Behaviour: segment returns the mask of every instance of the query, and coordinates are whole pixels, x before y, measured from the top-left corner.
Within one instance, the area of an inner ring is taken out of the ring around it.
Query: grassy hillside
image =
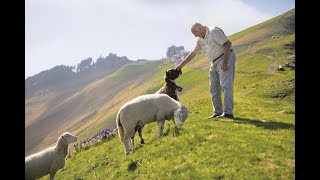
[[[252,46],[256,45],[255,44],[270,38],[273,36],[277,36],[281,37],[296,33],[295,32],[295,9],[293,9],[283,14],[249,28],[230,36],[229,38],[232,42],[239,55],[248,51],[251,51]]]
[[[143,132],[146,144],[142,145],[136,143],[134,153],[127,157],[124,154],[123,145],[117,137],[73,154],[68,158],[64,169],[57,172],[56,179],[190,179],[295,179],[295,80],[294,59],[288,59],[287,55],[294,54],[295,33],[284,33],[278,39],[271,39],[272,33],[267,29],[269,35],[262,38],[258,35],[264,28],[273,26],[287,16],[281,16],[281,18],[266,22],[261,26],[246,32],[246,36],[250,36],[256,37],[255,43],[251,44],[252,39],[245,39],[239,40],[245,36],[234,36],[231,42],[241,42],[235,48],[237,53],[235,83],[234,88],[234,119],[205,119],[212,114],[212,106],[209,91],[209,80],[208,76],[209,64],[206,55],[200,55],[183,68],[183,74],[176,82],[185,89],[180,94],[181,102],[187,106],[192,112],[183,126],[176,129],[171,122],[165,122],[164,137],[157,138],[157,124],[153,123],[146,125]],[[166,61],[157,63],[139,66],[139,70],[132,67],[127,67],[112,74],[109,78],[125,80],[138,74],[151,66],[154,71],[146,81],[135,85],[129,84],[127,93],[117,97],[122,99],[118,101],[117,108],[138,93],[152,93],[159,89],[163,83],[162,77],[165,70],[172,66]],[[78,133],[81,138],[88,132],[93,133],[114,120],[115,113],[118,108],[111,109],[113,113],[109,113],[111,106],[114,102],[110,100],[97,115],[101,118],[101,123],[94,123],[85,130]],[[289,67],[285,67],[285,71],[277,71],[278,65],[282,65],[287,62],[291,63]],[[134,142],[139,142],[137,134]],[[47,176],[41,179],[48,179]]]
[[[27,155],[40,150],[46,147],[54,145],[56,142],[56,138],[63,132],[68,131],[76,135],[81,139],[87,139],[103,129],[107,127],[111,127],[115,125],[114,118],[117,111],[125,102],[139,95],[148,93],[147,88],[157,86],[162,82],[163,73],[167,69],[172,67],[172,65],[168,63],[164,63],[160,61],[152,61],[147,63],[127,65],[110,75],[91,83],[79,91],[67,97],[62,101],[60,106],[57,106],[56,110],[50,110],[54,113],[45,120],[36,122],[33,126],[26,128],[26,145]],[[44,123],[50,124],[50,128],[45,127]],[[60,119],[59,123],[58,120],[57,115]],[[38,133],[31,133],[35,131]]]
[[[145,64],[137,65],[131,65],[125,66],[114,73],[105,78],[109,80],[126,86],[117,92],[113,92],[112,96],[99,110],[93,118],[74,132],[81,139],[85,139],[91,137],[98,132],[107,127],[111,127],[115,126],[115,117],[117,112],[124,103],[132,99],[137,96],[149,93],[154,90],[161,86],[163,74],[168,68],[172,68],[172,65],[168,62],[155,61],[157,62],[150,62]]]

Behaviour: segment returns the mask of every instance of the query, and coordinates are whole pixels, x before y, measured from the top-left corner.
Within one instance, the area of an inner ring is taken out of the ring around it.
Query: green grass
[[[242,97],[236,95],[235,108],[236,120],[221,119],[217,120],[205,119],[211,112],[211,102],[206,98],[194,101],[193,97],[183,96],[182,101],[189,105],[190,110],[197,113],[190,115],[184,126],[180,127],[178,136],[172,123],[167,122],[164,129],[165,135],[160,138],[156,138],[157,130],[156,123],[148,124],[144,130],[145,145],[135,144],[136,151],[128,157],[124,156],[123,146],[117,137],[113,139],[95,147],[74,154],[67,161],[66,167],[58,173],[56,179],[100,179],[137,179],[217,179],[221,178],[230,179],[279,179],[294,179],[294,143],[294,115],[280,112],[275,105],[279,103],[277,100],[269,99],[262,101],[247,96],[246,100]],[[194,106],[202,106],[196,110]],[[137,136],[134,141],[139,142]]]
[[[164,137],[157,138],[157,123],[150,123],[145,126],[143,133],[146,144],[140,146],[138,136],[135,137],[135,152],[128,157],[124,156],[124,148],[118,137],[73,154],[67,159],[66,166],[56,174],[56,179],[295,179],[295,71],[287,68],[281,72],[271,68],[288,61],[294,65],[294,61],[285,58],[287,54],[294,54],[294,49],[287,49],[285,45],[293,43],[295,39],[295,35],[289,35],[277,39],[265,40],[254,45],[251,52],[245,52],[237,57],[234,90],[234,119],[205,119],[213,113],[209,89],[209,82],[208,71],[209,63],[206,57],[200,56],[190,62],[187,66],[182,69],[183,73],[176,82],[185,89],[179,94],[181,102],[186,105],[191,112],[185,124],[177,129],[171,122],[165,122]],[[148,81],[141,85],[147,87],[148,92],[153,93],[163,85],[163,72],[172,66],[165,61],[154,66],[148,65],[154,68],[153,74]],[[122,72],[129,78],[136,70],[119,72],[113,78],[118,78]],[[271,55],[273,59],[266,57]],[[47,176],[41,179],[48,179]]]
[[[145,71],[151,71],[157,67],[161,63],[163,63],[160,61],[156,61],[158,62],[147,62],[146,64],[140,65],[127,65],[121,68],[115,72],[108,76],[111,78],[119,78],[125,80],[127,80],[135,77],[136,74],[140,74]]]
[[[166,122],[163,137],[157,139],[157,124],[153,123],[146,125],[144,131],[145,145],[135,144],[136,152],[125,158],[123,146],[117,137],[102,144],[74,154],[68,159],[65,168],[57,173],[56,179],[223,179],[293,179],[295,175],[295,145],[294,136],[295,132],[294,113],[294,94],[289,94],[291,98],[270,98],[266,96],[261,96],[261,93],[271,94],[276,90],[264,88],[268,85],[273,84],[274,88],[283,88],[273,82],[274,78],[285,81],[288,77],[284,75],[272,75],[264,73],[256,75],[236,74],[235,87],[234,120],[224,119],[206,119],[212,112],[212,107],[208,90],[208,79],[207,72],[185,68],[183,75],[179,81],[180,85],[185,88],[180,97],[182,102],[188,106],[189,110],[193,112],[188,118],[185,125],[179,128],[178,133],[171,122]],[[244,84],[251,93],[242,93]],[[139,142],[137,135],[134,142]],[[257,57],[256,61],[264,61]]]

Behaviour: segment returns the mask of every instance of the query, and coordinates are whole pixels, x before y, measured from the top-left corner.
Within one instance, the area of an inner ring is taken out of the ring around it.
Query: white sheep
[[[50,180],[53,180],[55,175],[57,171],[65,166],[65,160],[68,153],[68,145],[73,142],[77,141],[77,137],[68,132],[65,132],[59,137],[55,146],[51,147],[48,148],[42,151],[29,156],[25,158],[25,179],[35,179],[40,178],[48,174],[50,174]]]
[[[178,116],[177,117],[178,125],[182,125],[185,121],[188,116],[188,109],[184,105],[165,94],[145,94],[147,95],[142,95],[124,104],[117,113],[116,120],[117,127],[120,140],[124,143],[125,150],[125,154],[129,156],[130,150],[134,151],[134,140],[133,142],[135,131],[139,130],[140,139],[143,143],[142,134],[141,136],[142,127],[146,124],[157,121],[158,125],[158,137],[162,136],[162,132],[164,127],[165,120],[170,120],[172,119],[174,123],[174,115]]]

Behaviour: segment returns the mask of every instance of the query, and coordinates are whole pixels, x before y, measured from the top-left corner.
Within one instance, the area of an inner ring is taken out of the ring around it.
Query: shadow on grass
[[[134,171],[137,167],[137,163],[133,161],[131,161],[132,162],[128,165],[128,169],[129,173],[130,171]]]
[[[235,123],[243,123],[252,124],[258,127],[262,127],[262,128],[275,130],[280,129],[291,129],[295,130],[295,126],[294,124],[290,124],[281,122],[271,121],[261,120],[251,119],[236,117],[233,119]]]
[[[128,165],[128,169],[127,167],[128,172],[132,172],[136,170],[138,167],[139,166],[143,165],[142,164],[142,160],[136,160],[130,159],[130,163]]]
[[[284,66],[290,68],[291,70],[295,70],[295,66],[290,65],[286,65],[288,66]]]

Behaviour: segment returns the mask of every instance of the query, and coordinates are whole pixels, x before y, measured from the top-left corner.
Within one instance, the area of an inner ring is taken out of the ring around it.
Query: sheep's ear
[[[64,138],[64,135],[61,135],[61,138]]]

